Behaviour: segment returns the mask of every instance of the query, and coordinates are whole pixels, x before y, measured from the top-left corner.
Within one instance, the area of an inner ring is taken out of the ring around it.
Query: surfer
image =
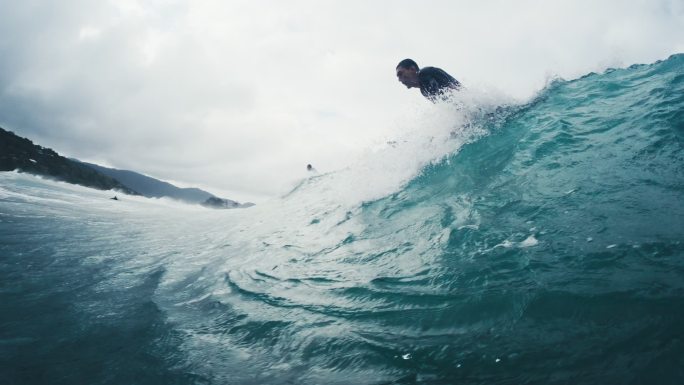
[[[317,171],[311,164],[307,164],[307,168],[306,166],[308,172],[317,173]]]
[[[411,59],[404,59],[396,66],[396,75],[399,81],[408,88],[420,88],[421,94],[434,103],[438,101],[438,98],[445,100],[451,91],[460,90],[461,84],[456,79],[441,69],[433,67],[427,67],[420,69],[415,61]]]

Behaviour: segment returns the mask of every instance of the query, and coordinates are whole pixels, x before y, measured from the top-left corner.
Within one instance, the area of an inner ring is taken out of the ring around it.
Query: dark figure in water
[[[418,87],[423,95],[434,103],[440,98],[445,100],[450,92],[455,90],[459,90],[461,85],[456,79],[441,69],[433,67],[427,67],[420,69],[415,61],[411,59],[404,59],[396,66],[396,75],[399,81],[408,88]]]
[[[118,200],[117,196],[115,195],[115,196],[109,199],[113,200]]]
[[[307,171],[316,173],[317,171],[311,164],[307,164]]]

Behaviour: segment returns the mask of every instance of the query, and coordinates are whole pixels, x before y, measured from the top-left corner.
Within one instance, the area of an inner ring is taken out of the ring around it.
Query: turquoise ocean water
[[[448,106],[437,105],[398,128],[398,138],[370,151],[348,168],[306,179],[284,196],[245,210],[216,211],[164,201],[124,196],[117,202],[107,199],[113,194],[12,172],[0,174],[0,384],[684,384],[684,54],[666,60],[552,83],[527,105],[501,105],[482,95],[467,95]]]

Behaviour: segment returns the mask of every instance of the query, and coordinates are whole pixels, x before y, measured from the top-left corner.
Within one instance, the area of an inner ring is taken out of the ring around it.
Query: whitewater
[[[2,384],[656,384],[682,384],[684,375],[684,54],[679,54],[662,61],[593,73],[572,81],[556,79],[527,104],[509,103],[486,93],[466,90],[449,103],[429,106],[398,124],[395,136],[369,149],[347,168],[306,178],[283,196],[243,210],[210,210],[169,201],[119,195],[120,201],[111,201],[112,192],[95,190],[14,172],[0,174],[0,379]]]

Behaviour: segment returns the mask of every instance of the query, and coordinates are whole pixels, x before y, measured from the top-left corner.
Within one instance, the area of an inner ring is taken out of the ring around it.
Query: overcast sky
[[[390,137],[399,120],[427,103],[416,89],[407,90],[395,79],[394,66],[408,56],[420,65],[441,67],[470,88],[494,89],[521,100],[531,97],[554,75],[569,79],[610,67],[652,62],[684,51],[684,4],[683,0],[451,1],[344,1],[106,0],[13,1],[0,0],[0,125],[64,155],[123,169],[130,169],[186,186],[197,186],[231,199],[258,201],[284,193],[295,180],[304,176],[307,162],[324,172],[344,167],[359,152]]]

